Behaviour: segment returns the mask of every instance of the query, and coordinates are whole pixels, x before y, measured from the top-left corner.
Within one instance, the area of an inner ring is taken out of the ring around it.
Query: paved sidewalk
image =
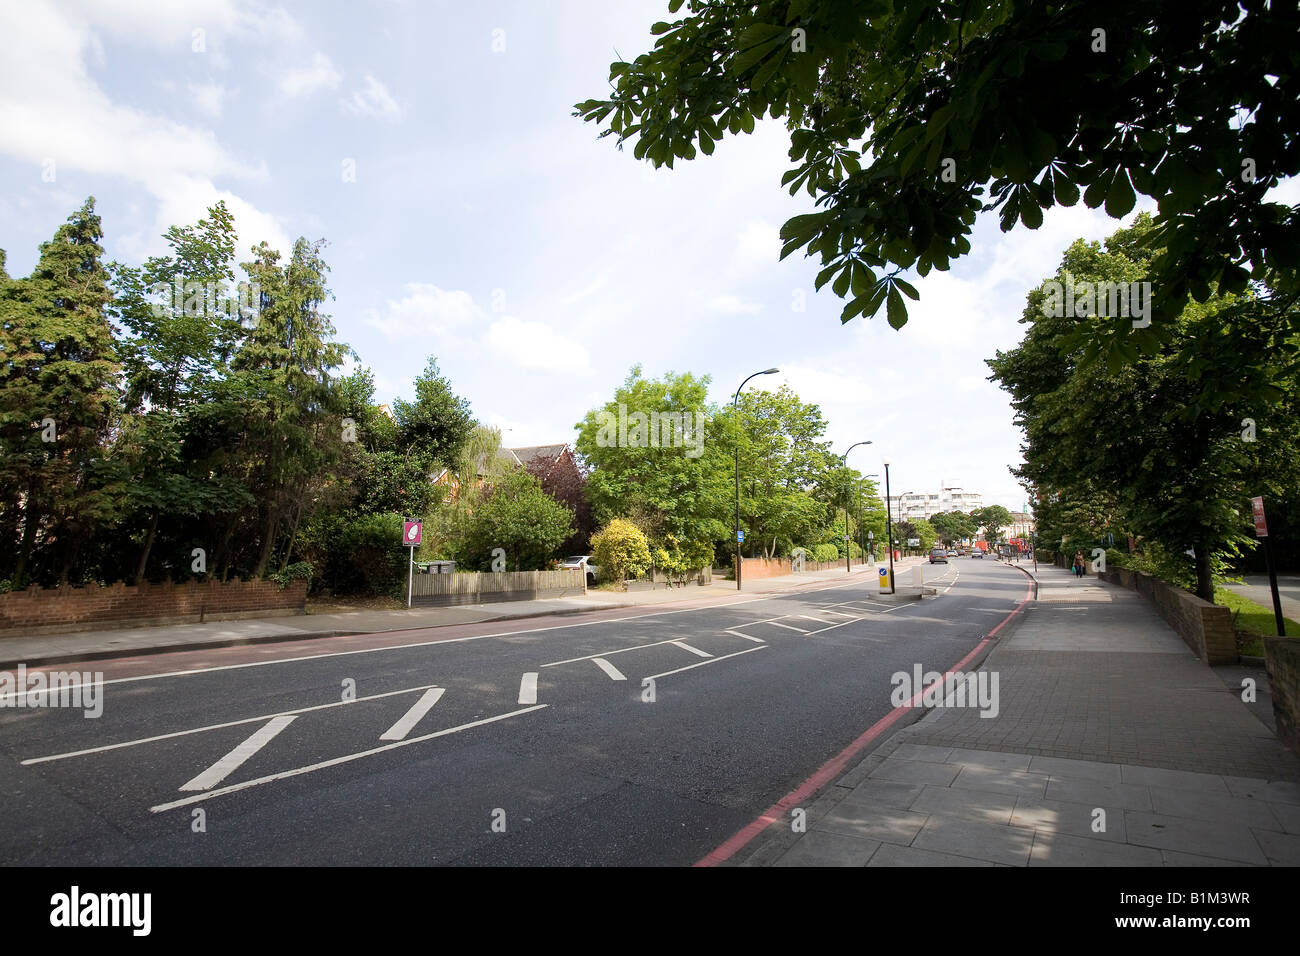
[[[887,740],[807,808],[807,831],[798,835],[775,823],[741,865],[928,866],[1181,866],[1300,865],[1300,763],[1240,699],[1240,688],[1201,663],[1139,594],[1092,578],[1073,579],[1069,571],[1040,566],[1041,600],[1026,605],[1021,623],[1008,625],[979,669],[999,674],[998,716],[983,719],[977,709],[937,708]]]
[[[420,607],[392,610],[372,610],[110,629],[29,636],[0,636],[0,668],[11,668],[22,662],[31,665],[270,642],[290,641],[491,622],[514,619],[577,614],[619,608],[666,605],[706,605],[758,594],[794,591],[851,581],[876,580],[875,565],[855,565],[851,575],[841,568],[747,581],[739,596],[732,581],[715,578],[711,585],[629,592],[590,590],[587,596],[448,607]],[[896,572],[919,564],[924,559],[914,558],[895,563]],[[916,589],[899,583],[897,599],[908,599]]]

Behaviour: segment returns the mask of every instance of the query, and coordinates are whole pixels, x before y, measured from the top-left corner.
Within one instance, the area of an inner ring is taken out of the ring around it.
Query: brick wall
[[[1182,589],[1140,572],[1127,569],[1112,569],[1097,575],[1106,581],[1133,589],[1151,601],[1163,619],[1173,627],[1198,657],[1209,665],[1236,663],[1239,656],[1229,608],[1210,603]]]
[[[792,558],[767,559],[759,558],[742,558],[742,581],[787,575],[795,573]],[[825,562],[816,562],[806,559],[803,566],[804,573],[845,567],[843,558],[835,561]],[[861,564],[861,559],[855,559],[857,564]]]
[[[1278,637],[1265,637],[1263,641],[1266,667],[1269,678],[1277,734],[1280,740],[1293,751],[1300,755],[1300,640]]]
[[[105,587],[42,589],[34,586],[25,591],[0,594],[0,633],[36,634],[157,624],[191,623],[215,620],[277,616],[304,613],[307,581],[295,580],[282,590],[276,582],[234,580],[227,582],[191,580],[182,584],[165,583],[128,586],[121,582]]]

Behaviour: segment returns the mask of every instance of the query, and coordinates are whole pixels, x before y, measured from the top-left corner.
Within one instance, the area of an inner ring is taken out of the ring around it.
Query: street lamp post
[[[846,491],[844,503],[845,525],[845,530],[844,535],[846,554],[846,573],[851,573],[851,551],[849,535],[848,490],[846,486]],[[868,445],[873,443],[869,440],[856,443],[847,450],[842,457],[842,461],[847,471],[847,455],[855,448],[861,445]]]
[[[735,574],[737,585],[737,591],[741,590],[741,582],[742,570],[740,526],[739,447],[740,439],[738,409],[738,397],[745,384],[751,379],[758,376],[778,373],[779,369],[771,368],[750,375],[743,381],[733,397],[733,419],[737,428],[735,454],[735,484],[736,492],[735,525],[736,546],[735,555]]]
[[[889,554],[889,558],[891,594],[895,593],[893,557],[892,518],[890,501],[889,462],[886,458],[883,462],[885,470],[887,530],[887,538],[886,542]]]

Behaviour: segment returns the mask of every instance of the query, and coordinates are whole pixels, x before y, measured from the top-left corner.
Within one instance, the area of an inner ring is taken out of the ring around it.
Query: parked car
[[[590,563],[591,555],[579,555],[564,558],[558,565],[558,569],[585,569],[588,586],[595,586],[600,570],[599,566]]]
[[[937,547],[930,550],[929,560],[931,564],[940,562],[944,563],[948,563],[948,552],[941,548]]]
[[[977,548],[971,551],[970,556],[973,559],[981,559],[985,557],[985,554],[983,550]]]
[[[947,553],[947,557],[958,557],[960,553],[956,550],[949,549]]]

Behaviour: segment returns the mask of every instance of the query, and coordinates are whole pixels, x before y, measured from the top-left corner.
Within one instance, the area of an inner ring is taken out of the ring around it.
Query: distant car
[[[930,551],[929,560],[931,564],[940,562],[944,563],[948,563],[948,552],[941,548],[935,548]]]
[[[558,565],[559,569],[581,569],[585,570],[588,586],[595,586],[600,567],[590,563],[591,555],[566,557]]]
[[[979,549],[975,549],[971,551],[970,556],[973,559],[981,559],[985,557],[983,550]]]
[[[959,557],[959,552],[955,550],[950,550],[946,553],[948,557]]]

